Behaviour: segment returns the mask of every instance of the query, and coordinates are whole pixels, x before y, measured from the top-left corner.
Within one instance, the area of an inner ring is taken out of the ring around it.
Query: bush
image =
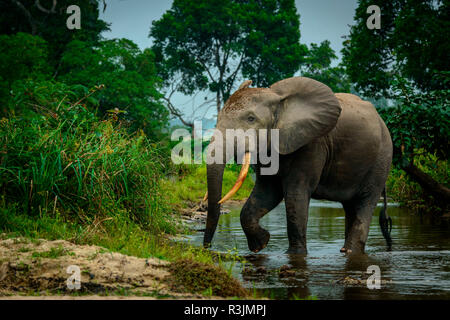
[[[51,69],[47,62],[48,52],[47,42],[40,37],[20,32],[13,35],[0,35],[0,66],[0,116],[12,110],[7,110],[7,102],[9,98],[11,87],[15,81],[23,79],[42,79],[50,77]]]
[[[159,181],[161,177],[164,162],[157,146],[150,143],[142,132],[133,134],[127,133],[115,118],[99,121],[91,111],[96,102],[92,95],[98,88],[90,90],[82,86],[69,86],[59,83],[45,82],[39,83],[27,82],[16,88],[14,101],[17,105],[30,107],[27,117],[13,116],[8,119],[2,118],[0,122],[0,191],[6,206],[17,205],[28,215],[61,214],[71,219],[91,222],[102,217],[118,215],[125,215],[154,231],[174,232],[175,227],[168,220],[168,206],[161,195]]]
[[[416,209],[423,209],[428,212],[441,213],[442,209],[436,205],[434,199],[429,195],[423,191],[419,184],[411,179],[406,172],[396,167],[392,167],[391,171],[386,183],[389,196],[391,196],[394,200],[406,205],[411,208]],[[450,169],[448,161],[439,160],[437,156],[432,154],[426,153],[422,150],[421,151],[417,151],[414,153],[421,154],[414,159],[414,163],[419,169],[428,174],[434,179],[440,181],[445,185],[450,185]]]

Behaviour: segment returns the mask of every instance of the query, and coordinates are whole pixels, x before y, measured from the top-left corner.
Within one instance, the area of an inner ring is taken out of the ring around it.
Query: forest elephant
[[[227,145],[225,130],[229,129],[264,129],[268,132],[278,128],[278,139],[275,149],[279,155],[279,168],[275,174],[268,175],[260,174],[265,165],[260,162],[258,149],[249,150],[251,145],[246,144],[240,175],[236,184],[229,193],[222,198],[222,180],[227,156],[219,163],[209,161],[207,165],[208,211],[203,245],[209,248],[218,223],[221,204],[235,193],[246,177],[252,155],[257,155],[252,164],[256,175],[255,186],[242,209],[240,217],[242,227],[248,241],[248,248],[255,253],[261,250],[268,244],[270,233],[259,225],[259,220],[278,205],[284,198],[286,211],[289,246],[287,253],[302,254],[307,253],[306,236],[309,204],[311,198],[341,202],[345,211],[345,242],[340,252],[353,253],[363,253],[368,236],[371,219],[381,195],[384,194],[384,208],[380,211],[379,220],[381,230],[390,249],[391,243],[390,230],[392,223],[386,212],[386,195],[385,184],[391,165],[393,149],[389,131],[372,104],[348,93],[333,93],[329,87],[322,83],[306,77],[292,77],[275,83],[268,88],[250,88],[251,80],[245,81],[227,101],[218,116],[216,130],[222,133],[222,146]],[[267,148],[275,143],[268,138]]]

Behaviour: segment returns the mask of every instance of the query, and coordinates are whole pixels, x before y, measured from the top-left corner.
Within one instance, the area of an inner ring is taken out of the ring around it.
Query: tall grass
[[[101,121],[97,119],[91,110],[95,109],[95,100],[90,99],[94,91],[81,90],[82,94],[75,88],[53,83],[29,84],[24,90],[16,93],[15,100],[18,106],[29,111],[0,119],[0,190],[5,206],[15,205],[20,210],[30,216],[36,216],[61,214],[73,221],[93,222],[119,215],[125,215],[153,232],[163,232],[172,233],[176,230],[169,214],[170,209],[162,196],[159,182],[162,176],[164,158],[156,145],[150,143],[143,133],[129,134],[115,117]]]

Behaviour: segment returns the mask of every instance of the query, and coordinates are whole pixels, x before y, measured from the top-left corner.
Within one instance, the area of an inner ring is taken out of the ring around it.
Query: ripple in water
[[[223,252],[235,251],[249,261],[247,267],[238,262],[233,268],[233,274],[249,288],[254,288],[273,298],[282,299],[316,297],[320,299],[450,299],[450,225],[448,221],[439,219],[435,221],[427,217],[421,217],[395,204],[389,204],[388,213],[393,219],[392,237],[393,241],[392,251],[388,252],[378,224],[378,209],[372,221],[365,255],[357,257],[348,257],[338,251],[344,243],[344,212],[340,203],[312,200],[309,213],[307,239],[308,255],[305,257],[285,254],[288,244],[284,202],[261,219],[261,225],[270,232],[271,238],[267,247],[258,254],[254,254],[248,250],[246,238],[241,228],[239,216],[240,208],[232,207],[230,214],[222,215],[212,245],[212,250]],[[378,265],[381,271],[381,289],[368,289],[366,280],[369,275],[366,272],[369,265]],[[188,237],[190,243],[201,246],[203,239],[203,231]],[[255,274],[247,272],[258,268],[263,271]],[[284,273],[279,271],[282,266],[290,271]]]

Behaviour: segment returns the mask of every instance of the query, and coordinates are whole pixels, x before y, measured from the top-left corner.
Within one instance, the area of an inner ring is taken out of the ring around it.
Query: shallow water
[[[223,252],[233,251],[249,260],[246,266],[236,262],[233,267],[233,275],[242,281],[246,287],[251,288],[277,299],[305,298],[312,296],[322,299],[450,299],[450,224],[447,220],[424,218],[394,204],[389,204],[388,213],[393,219],[392,237],[393,241],[392,251],[386,251],[386,244],[378,224],[378,208],[372,220],[365,255],[359,256],[347,256],[339,252],[344,242],[344,211],[339,203],[312,200],[308,220],[307,243],[308,254],[304,256],[284,254],[288,247],[284,202],[261,219],[261,225],[270,232],[271,237],[267,247],[256,255],[248,250],[246,238],[241,228],[239,218],[240,208],[231,208],[230,214],[222,215],[212,245],[212,250]],[[372,265],[379,266],[381,273],[381,289],[371,289],[367,288],[367,268]],[[201,246],[204,232],[198,232],[188,237],[188,242]],[[292,267],[290,274],[279,272],[280,268],[285,265]],[[260,272],[246,272],[258,268]]]

